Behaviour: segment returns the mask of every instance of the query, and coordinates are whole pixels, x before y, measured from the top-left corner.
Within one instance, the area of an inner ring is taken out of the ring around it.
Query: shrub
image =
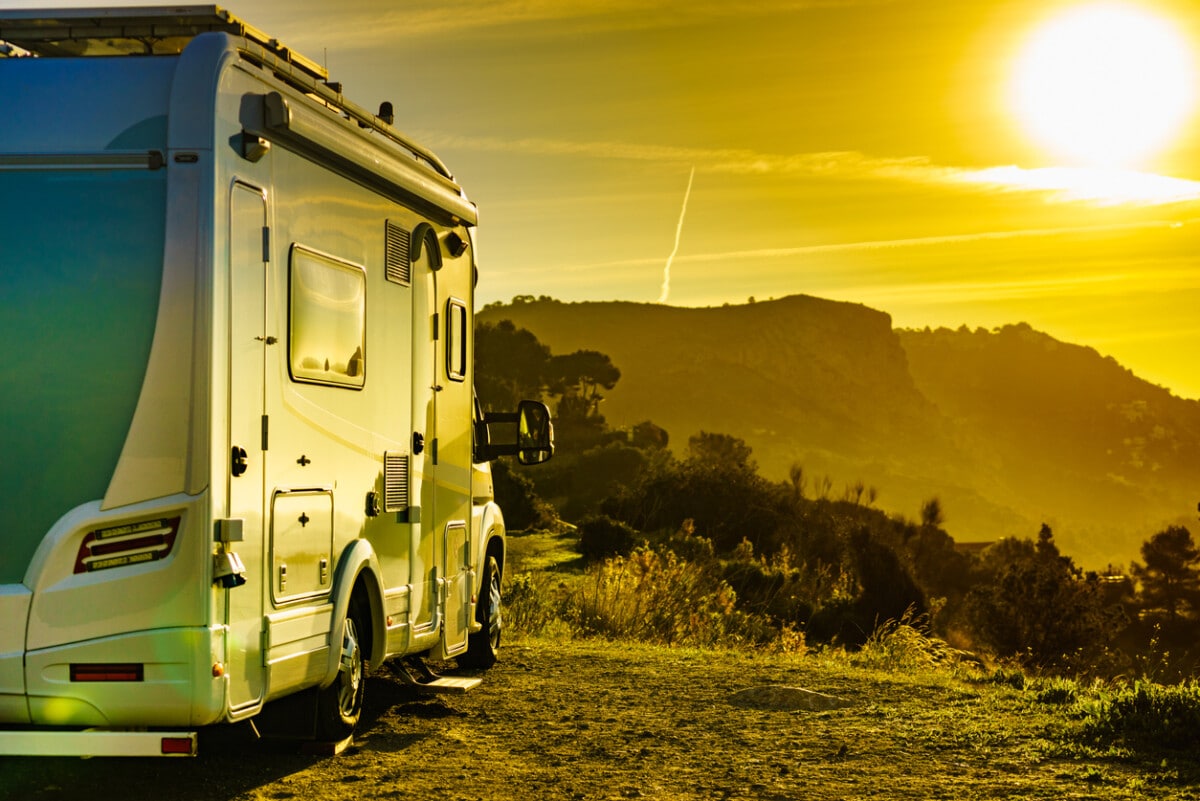
[[[910,608],[899,620],[891,619],[879,625],[867,639],[854,660],[858,663],[885,670],[901,670],[930,669],[946,659],[952,650],[942,641],[928,635],[928,617],[916,613],[915,608]]]
[[[580,538],[580,550],[585,559],[590,562],[617,555],[624,556],[630,554],[638,536],[636,531],[624,523],[603,515],[596,515],[581,521],[578,527]]]
[[[1130,745],[1177,749],[1191,749],[1200,744],[1200,683],[1192,682],[1174,685],[1164,685],[1139,681],[1085,706],[1085,732],[1096,738],[1118,740]]]
[[[674,645],[715,645],[727,641],[734,628],[736,596],[729,586],[695,564],[681,560],[672,551],[660,552],[640,546],[627,557],[617,556],[589,569],[587,580],[572,602],[572,625],[581,633]]]
[[[1076,681],[1061,677],[1054,677],[1044,681],[1037,682],[1035,686],[1035,696],[1038,703],[1059,705],[1072,703],[1078,700],[1079,687]]]
[[[1032,667],[1077,673],[1102,671],[1111,660],[1106,646],[1124,621],[1120,609],[1107,603],[1097,578],[1084,576],[1069,557],[1060,555],[1049,528],[1044,526],[1036,544],[1029,540],[1001,540],[984,554],[977,583],[964,600],[964,618],[974,639],[1003,657],[1017,657]]]
[[[539,634],[558,619],[560,604],[553,599],[544,581],[528,572],[523,572],[515,575],[508,581],[505,589],[504,608],[505,622],[512,630],[533,635]]]
[[[1007,686],[1017,690],[1024,690],[1028,681],[1024,671],[1018,667],[1004,666],[998,666],[989,674],[985,675],[978,679],[978,683],[991,684],[1001,686]]]
[[[497,460],[492,463],[493,486],[496,500],[503,510],[506,524],[511,531],[553,527],[557,521],[553,508],[538,495],[531,480],[524,473],[515,471],[505,460]]]

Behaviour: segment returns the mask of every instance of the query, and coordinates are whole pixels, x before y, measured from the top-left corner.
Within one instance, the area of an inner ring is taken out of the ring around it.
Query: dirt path
[[[820,659],[670,650],[594,642],[560,644],[530,640],[505,649],[503,662],[489,673],[483,686],[464,696],[421,697],[382,675],[370,679],[366,714],[354,744],[339,757],[313,757],[226,739],[193,760],[130,760],[0,759],[0,797],[7,799],[165,799],[484,799],[744,799],[1197,798],[1196,791],[1170,766],[1064,756],[1046,735],[1067,722],[1062,712],[1007,688],[963,684],[938,677],[912,678],[862,670]],[[850,706],[824,711],[760,708],[741,703],[734,693],[773,684],[800,686],[848,699]]]

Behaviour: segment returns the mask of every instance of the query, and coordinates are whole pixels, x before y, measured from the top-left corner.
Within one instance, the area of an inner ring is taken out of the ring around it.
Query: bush
[[[917,614],[915,608],[911,608],[899,619],[891,619],[879,625],[870,635],[855,658],[855,662],[884,670],[926,670],[946,661],[953,650],[944,642],[929,635],[928,616]]]
[[[603,515],[597,515],[583,520],[578,527],[580,538],[580,550],[585,559],[590,562],[617,555],[626,556],[631,553],[638,536],[636,531],[624,523]]]
[[[1200,746],[1200,684],[1193,682],[1166,686],[1149,682],[1137,682],[1132,686],[1118,690],[1085,707],[1085,732],[1099,739],[1114,739],[1132,746],[1147,746],[1185,750]]]
[[[976,583],[964,601],[964,619],[973,638],[1002,657],[1015,657],[1032,667],[1075,673],[1103,673],[1112,660],[1107,645],[1124,623],[1120,608],[1107,603],[1097,578],[1083,575],[1070,558],[1060,555],[1048,527],[1044,527],[1037,543],[1027,540],[1002,540],[985,551]]]
[[[781,650],[803,650],[803,637],[793,630],[780,631],[761,616],[747,615],[736,610],[736,595],[729,585],[706,568],[683,560],[671,551],[656,551],[643,546],[634,550],[629,557],[615,557],[589,569],[586,582],[571,600],[570,622],[577,633],[679,646],[704,646],[773,645]]]
[[[491,464],[495,499],[502,509],[507,527],[511,531],[517,531],[542,528],[552,528],[557,522],[557,517],[552,507],[538,495],[531,480],[524,473],[515,471],[505,460],[496,460]]]
[[[643,532],[678,530],[685,520],[690,520],[696,534],[711,540],[718,553],[731,552],[745,539],[751,540],[757,553],[773,553],[786,541],[795,521],[788,496],[782,485],[772,484],[744,465],[726,462],[689,461],[648,465],[635,484],[607,499],[600,507],[605,514],[627,522]]]
[[[529,572],[523,572],[512,577],[507,583],[505,590],[504,608],[505,624],[515,631],[535,635],[542,633],[549,626],[558,619],[561,604],[556,602],[552,597],[544,582]]]
[[[1036,699],[1039,703],[1057,705],[1072,703],[1078,700],[1079,687],[1076,681],[1061,677],[1051,677],[1050,679],[1042,681],[1036,683],[1035,688]]]

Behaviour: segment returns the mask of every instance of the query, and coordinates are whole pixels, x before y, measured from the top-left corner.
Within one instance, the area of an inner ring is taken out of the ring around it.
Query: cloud
[[[1166,231],[1200,223],[1200,219],[1183,221],[1165,220],[1083,226],[1072,226],[1038,229],[1022,229],[900,239],[862,241],[781,248],[764,248],[689,254],[675,258],[676,263],[694,264],[767,259],[789,258],[839,253],[921,248],[984,242],[1106,233],[1156,230]],[[639,258],[585,264],[569,265],[558,268],[564,272],[585,272],[604,269],[646,267],[660,263],[658,258]],[[523,271],[518,269],[507,271],[514,275]],[[532,272],[541,268],[528,268]]]
[[[881,181],[954,187],[979,191],[1039,193],[1054,203],[1085,203],[1102,206],[1129,205],[1151,206],[1200,201],[1200,182],[1133,170],[1057,167],[1027,169],[1015,166],[977,168],[937,165],[925,156],[877,157],[854,151],[835,151],[792,154],[770,154],[747,149],[712,149],[601,141],[579,141],[532,137],[513,139],[453,136],[426,130],[420,137],[437,147],[546,156],[569,156],[603,159],[696,165],[699,172],[744,175],[788,175],[841,181]]]
[[[713,149],[605,141],[580,141],[533,137],[506,139],[498,137],[472,137],[443,134],[435,131],[420,131],[419,137],[437,147],[546,156],[579,156],[588,158],[686,164],[696,164],[699,172],[737,174],[795,174],[869,178],[884,177],[930,180],[929,175],[942,172],[942,168],[931,167],[928,159],[920,157],[894,158],[874,158],[855,151],[835,151],[785,155],[763,153],[747,149]]]
[[[946,176],[948,181],[1003,189],[1010,191],[1032,191],[1047,192],[1062,202],[1082,201],[1105,205],[1158,205],[1200,200],[1200,182],[1129,170],[1112,169],[1059,167],[1028,169],[1012,166],[1005,166],[971,171],[960,171]]]

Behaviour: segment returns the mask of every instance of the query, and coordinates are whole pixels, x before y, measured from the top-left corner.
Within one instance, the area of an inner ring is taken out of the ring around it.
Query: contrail
[[[670,289],[670,269],[679,247],[682,229],[696,168],[692,166],[676,230],[674,245],[664,267],[663,281],[660,296],[657,303],[661,304],[667,301]]]

